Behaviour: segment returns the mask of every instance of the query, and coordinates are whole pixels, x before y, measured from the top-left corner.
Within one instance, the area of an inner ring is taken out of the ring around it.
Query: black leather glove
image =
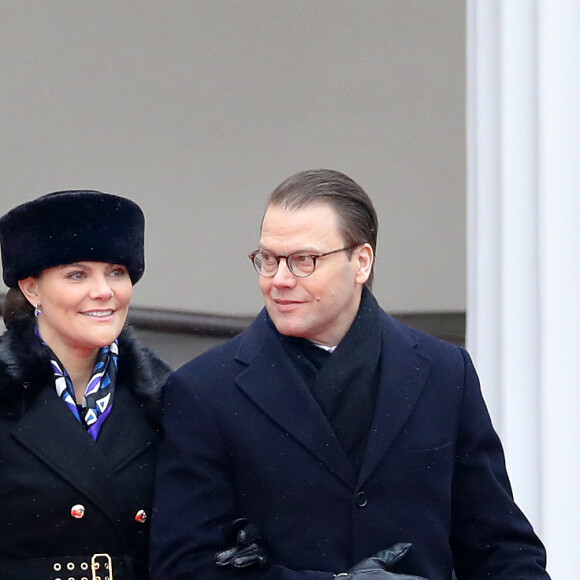
[[[267,549],[261,540],[259,529],[256,525],[249,523],[246,518],[239,518],[224,526],[222,532],[227,544],[229,547],[215,554],[215,561],[218,566],[231,566],[237,568],[246,568],[252,566],[263,568],[267,567],[270,562],[269,555]]]
[[[429,580],[423,577],[396,573],[392,571],[395,565],[408,553],[412,546],[412,543],[397,543],[386,549],[381,551],[374,555],[361,561],[351,568],[348,572],[337,574],[335,577],[346,580]]]

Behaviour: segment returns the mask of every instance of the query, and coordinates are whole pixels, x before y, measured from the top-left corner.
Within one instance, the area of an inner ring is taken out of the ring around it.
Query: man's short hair
[[[339,218],[339,227],[346,246],[356,246],[369,242],[376,256],[376,250],[378,230],[378,220],[376,212],[371,200],[361,186],[344,174],[334,170],[326,169],[315,169],[300,172],[291,176],[274,189],[268,200],[268,207],[279,207],[286,210],[297,210],[313,204],[328,204],[335,210]],[[370,289],[374,276],[374,262],[366,284]]]

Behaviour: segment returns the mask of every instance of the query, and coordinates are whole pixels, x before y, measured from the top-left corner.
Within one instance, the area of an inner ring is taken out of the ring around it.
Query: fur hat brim
[[[16,287],[19,281],[31,276],[37,276],[48,268],[83,261],[94,261],[121,264],[127,267],[131,279],[134,285],[144,273],[144,215],[137,204],[123,197],[91,190],[70,190],[49,194],[16,207],[0,219],[0,242],[2,254],[3,278],[7,287]]]

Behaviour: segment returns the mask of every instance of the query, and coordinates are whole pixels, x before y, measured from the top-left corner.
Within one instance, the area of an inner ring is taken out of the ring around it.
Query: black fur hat
[[[0,218],[0,240],[4,282],[9,287],[17,287],[19,280],[40,275],[43,270],[56,266],[82,261],[95,261],[121,264],[127,267],[133,284],[140,279],[144,271],[144,215],[137,204],[123,197],[91,190],[72,190],[52,193],[18,206]]]

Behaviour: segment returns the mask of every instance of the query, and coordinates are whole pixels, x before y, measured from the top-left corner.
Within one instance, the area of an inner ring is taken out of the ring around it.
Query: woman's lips
[[[85,316],[96,319],[103,319],[111,317],[114,313],[115,311],[111,309],[107,310],[93,310],[81,313]]]

